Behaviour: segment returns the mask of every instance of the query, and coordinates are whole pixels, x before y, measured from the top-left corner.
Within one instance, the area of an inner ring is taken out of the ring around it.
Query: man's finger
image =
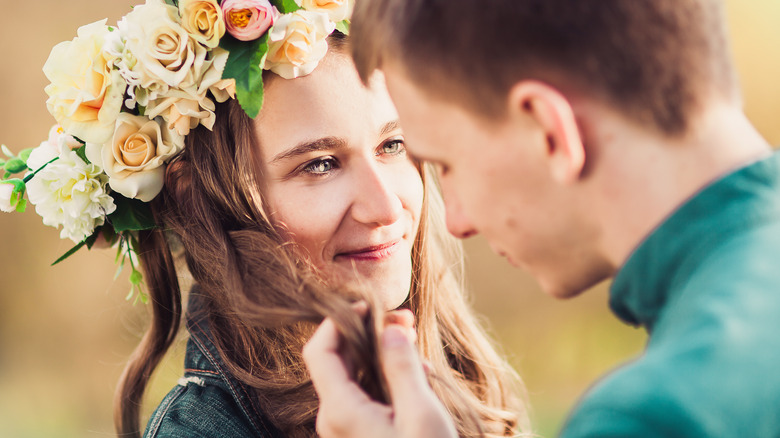
[[[388,382],[390,392],[394,402],[394,406],[404,406],[403,400],[416,400],[422,395],[427,396],[431,391],[429,387],[421,361],[406,328],[399,325],[387,325],[381,337],[383,370]]]
[[[443,405],[428,384],[423,364],[405,327],[397,325],[387,325],[382,335],[381,341],[382,349],[382,365],[392,399],[395,426],[399,432],[399,436],[414,437],[456,437],[457,433],[452,419]]]
[[[345,391],[352,392],[351,397],[368,400],[367,396],[363,393],[350,377],[347,367],[339,353],[340,335],[334,323],[330,318],[326,318],[303,349],[303,357],[315,388],[321,400],[331,397],[341,397]]]
[[[415,322],[414,314],[409,309],[401,309],[386,313],[384,317],[383,326],[394,325],[398,325],[403,327],[406,329],[406,333],[412,344],[417,343],[417,333],[414,326]]]

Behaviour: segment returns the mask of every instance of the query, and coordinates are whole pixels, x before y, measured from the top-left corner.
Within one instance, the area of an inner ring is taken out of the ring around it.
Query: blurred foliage
[[[125,302],[127,277],[114,278],[113,254],[111,250],[84,252],[54,267],[48,266],[71,246],[69,241],[60,241],[57,230],[44,226],[31,207],[23,214],[0,214],[0,272],[3,278],[0,295],[0,436],[13,438],[112,436],[112,397],[122,366],[145,329],[147,307]],[[474,304],[526,383],[536,432],[545,437],[554,435],[568,411],[589,384],[605,372],[641,352],[645,332],[621,325],[607,310],[606,285],[601,285],[573,300],[562,302],[546,297],[528,276],[514,269],[492,253],[479,237],[466,242],[468,277]],[[0,17],[0,41],[5,41],[0,76],[0,140],[16,152],[43,142],[53,121],[45,109],[45,77],[40,70],[52,46],[73,37],[78,26],[107,17],[112,24],[139,1],[43,0],[35,2],[6,2]],[[776,0],[727,0],[727,12],[748,115],[772,143],[780,142],[780,125],[775,120],[780,111],[780,56],[775,49],[780,45],[780,3]],[[152,409],[181,375],[183,348],[181,342],[159,370],[147,395],[146,413]]]

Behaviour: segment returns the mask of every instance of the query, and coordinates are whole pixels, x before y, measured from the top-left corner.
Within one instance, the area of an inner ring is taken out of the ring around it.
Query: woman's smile
[[[402,238],[398,238],[384,243],[362,247],[358,249],[341,252],[335,255],[334,260],[363,261],[381,261],[389,258],[395,254],[401,247]]]

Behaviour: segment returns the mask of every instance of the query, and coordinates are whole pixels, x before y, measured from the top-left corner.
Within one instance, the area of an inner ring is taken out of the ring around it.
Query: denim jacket
[[[184,376],[162,401],[151,416],[144,434],[144,438],[165,437],[200,437],[207,438],[230,437],[253,437],[272,438],[284,436],[269,421],[251,396],[250,389],[228,373],[211,337],[207,322],[199,316],[197,294],[194,290],[190,299],[187,326],[190,336],[187,343],[184,366]]]

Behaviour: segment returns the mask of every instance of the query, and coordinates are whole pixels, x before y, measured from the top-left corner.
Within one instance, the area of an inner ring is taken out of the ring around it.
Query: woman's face
[[[312,74],[292,80],[275,79],[267,84],[263,109],[256,121],[266,185],[265,194],[273,223],[290,240],[296,243],[309,254],[311,260],[333,285],[342,289],[359,290],[376,293],[387,309],[398,307],[408,296],[411,279],[411,248],[417,232],[423,198],[423,185],[417,168],[407,156],[395,109],[388,96],[381,77],[376,77],[369,88],[363,87],[349,58],[339,54],[329,54]]]

